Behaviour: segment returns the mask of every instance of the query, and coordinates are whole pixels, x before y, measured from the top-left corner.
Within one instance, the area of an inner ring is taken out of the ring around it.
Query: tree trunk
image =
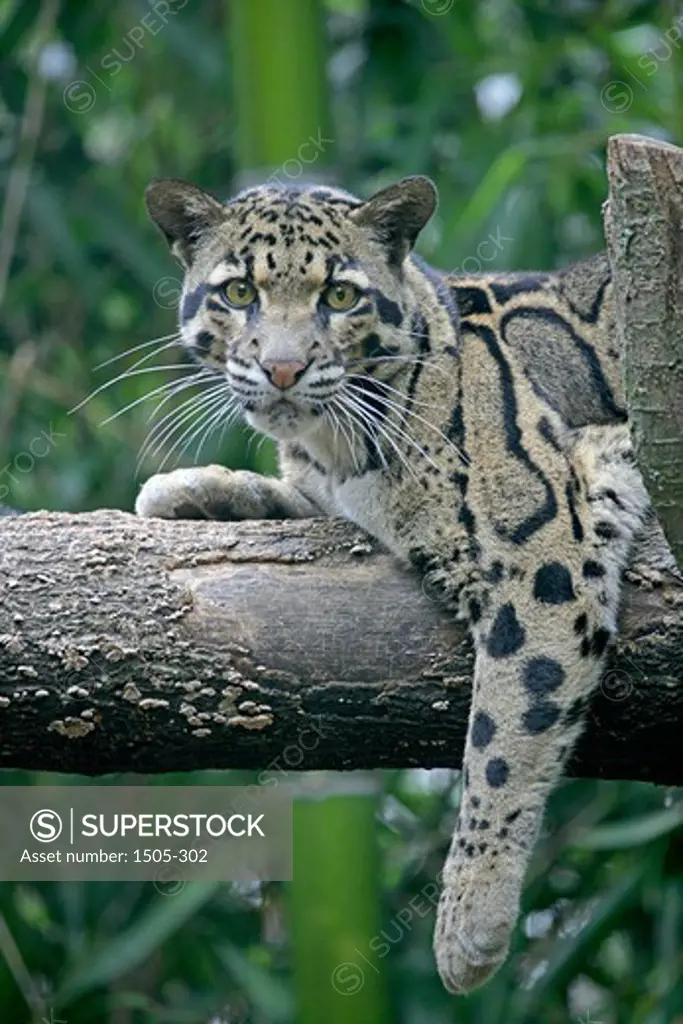
[[[637,459],[657,514],[679,566],[683,569],[683,149],[636,135],[616,135],[609,140],[608,156],[610,192],[606,231],[616,295],[617,328],[622,340],[624,379]]]
[[[0,570],[0,766],[98,774],[106,772],[155,772],[234,767],[266,768],[265,778],[285,769],[459,766],[469,707],[472,653],[464,631],[421,589],[420,581],[350,524],[327,520],[239,523],[143,520],[121,512],[104,511],[85,515],[39,513],[1,520]],[[570,769],[585,776],[642,779],[671,784],[683,782],[679,729],[683,714],[683,583],[667,567],[667,554],[656,537],[630,572],[618,655],[597,694],[589,728]]]

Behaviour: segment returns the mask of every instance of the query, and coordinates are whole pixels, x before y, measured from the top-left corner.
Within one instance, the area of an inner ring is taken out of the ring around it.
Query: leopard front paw
[[[449,868],[449,879],[441,895],[434,937],[434,948],[439,974],[446,989],[453,994],[465,994],[483,985],[505,961],[509,950],[510,938],[518,916],[520,891],[519,882],[513,878],[496,880],[485,868],[481,874],[465,867],[460,878]]]
[[[231,520],[250,518],[250,504],[254,502],[251,493],[239,478],[245,474],[230,471],[221,466],[213,465],[205,467],[192,467],[155,475],[148,479],[140,490],[135,505],[135,513],[144,517],[157,517],[169,519],[212,519]]]

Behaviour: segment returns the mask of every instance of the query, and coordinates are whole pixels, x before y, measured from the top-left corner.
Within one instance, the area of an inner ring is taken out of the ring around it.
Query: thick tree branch
[[[472,660],[464,632],[421,589],[419,581],[349,524],[324,520],[230,524],[140,520],[118,511],[83,515],[39,514],[1,520],[0,534],[0,764],[4,766],[86,773],[182,770],[215,767],[336,768],[459,765],[466,727]],[[571,769],[577,774],[681,783],[680,724],[683,719],[683,586],[666,567],[667,554],[655,544],[634,567],[628,587],[619,656],[597,695],[590,727]]]
[[[615,284],[617,327],[622,339],[625,386],[637,458],[656,511],[679,566],[683,568],[683,149],[636,135],[618,135],[610,138],[608,156],[610,196],[605,228]]]

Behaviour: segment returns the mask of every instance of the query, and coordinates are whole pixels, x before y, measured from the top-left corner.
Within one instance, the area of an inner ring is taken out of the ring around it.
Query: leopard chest
[[[412,562],[412,553],[417,547],[435,564],[446,566],[453,572],[477,560],[479,547],[476,537],[476,519],[465,498],[466,485],[464,475],[454,481],[452,473],[434,473],[430,475],[428,489],[423,488],[418,479],[390,480],[379,471],[332,482],[335,504],[340,514],[371,534],[402,560]]]

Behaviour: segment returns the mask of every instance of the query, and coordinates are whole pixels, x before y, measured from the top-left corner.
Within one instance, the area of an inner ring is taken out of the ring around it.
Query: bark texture
[[[622,339],[624,378],[637,458],[657,514],[679,566],[683,568],[683,149],[636,135],[617,135],[610,139],[608,153],[610,196],[605,228],[615,284],[617,327]]]
[[[328,520],[240,523],[143,521],[125,513],[105,511],[83,515],[41,513],[2,519],[0,534],[0,765],[90,774],[237,767],[266,769],[459,766],[465,736],[472,666],[471,648],[463,632],[421,586],[419,581],[350,524]],[[683,719],[683,586],[657,536],[630,572],[619,651],[596,696],[591,723],[571,768],[575,774],[681,783],[680,724]]]

